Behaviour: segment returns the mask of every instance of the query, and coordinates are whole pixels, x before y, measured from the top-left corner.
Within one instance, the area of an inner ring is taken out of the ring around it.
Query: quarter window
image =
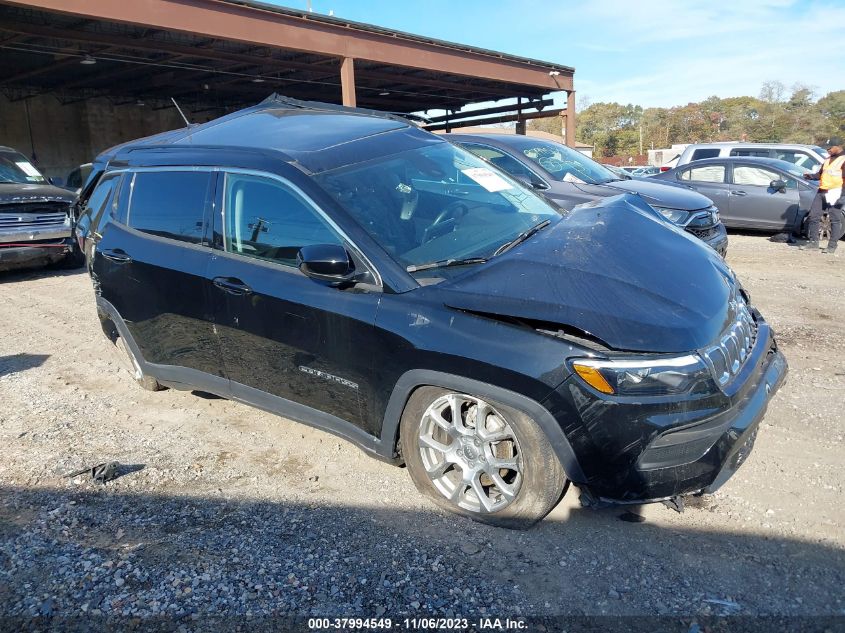
[[[230,252],[271,261],[295,267],[298,250],[304,246],[318,244],[342,244],[342,240],[309,202],[291,188],[274,179],[253,175],[228,173],[226,177],[224,197],[225,213],[225,249]]]
[[[766,149],[732,149],[729,156],[737,156],[760,157],[770,157],[770,151]]]
[[[98,223],[107,202],[110,198],[115,186],[120,181],[119,177],[108,177],[103,179],[97,186],[85,205],[90,212],[93,220]]]
[[[202,171],[153,171],[136,173],[132,190],[128,221],[129,226],[143,232],[171,239],[197,244],[202,243],[204,231],[204,212],[209,189],[210,173]]]
[[[696,149],[693,153],[690,160],[692,161],[710,158],[714,158],[719,156],[720,150],[717,148],[708,148],[704,149]]]
[[[692,168],[680,174],[680,180],[715,183],[725,183],[725,165],[709,165],[705,166]]]

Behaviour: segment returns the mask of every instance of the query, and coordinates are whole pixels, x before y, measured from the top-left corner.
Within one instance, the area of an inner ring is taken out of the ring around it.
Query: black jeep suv
[[[86,255],[104,333],[127,352],[136,379],[146,388],[199,389],[259,407],[346,437],[376,457],[406,465],[417,487],[443,507],[496,525],[526,526],[546,515],[573,481],[589,500],[640,502],[717,489],[747,456],[766,406],[788,371],[771,331],[723,260],[698,240],[669,225],[636,195],[625,194],[563,211],[472,154],[395,117],[276,98],[208,123],[123,145],[101,155],[85,192],[77,236]]]

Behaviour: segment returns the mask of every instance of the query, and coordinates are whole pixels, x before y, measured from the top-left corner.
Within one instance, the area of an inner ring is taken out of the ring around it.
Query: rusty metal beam
[[[429,41],[394,32],[380,32],[329,21],[309,20],[305,15],[301,16],[216,0],[135,0],[131,3],[103,0],[3,0],[8,3],[94,19],[105,20],[185,33],[338,57],[349,57],[379,63],[417,68],[442,73],[447,67],[451,74],[516,84],[528,85],[552,91],[572,89],[572,70],[563,66],[539,64],[482,51],[466,49],[440,42]],[[552,70],[559,74],[553,77],[549,74]]]
[[[479,126],[523,120],[558,116],[566,110],[563,109],[553,109],[534,113],[512,114],[508,115],[488,117],[472,120],[465,120],[456,124],[452,122],[424,126],[424,130],[431,131],[445,130],[448,128]]]
[[[356,107],[356,92],[354,66],[354,59],[349,57],[344,57],[341,63],[340,75],[341,80],[342,104],[345,106]]]
[[[356,70],[357,75],[362,78],[375,79],[396,84],[415,85],[446,89],[465,89],[470,88],[475,92],[493,96],[510,97],[516,96],[519,91],[500,86],[487,86],[475,84],[468,84],[465,77],[456,77],[454,81],[446,81],[442,79],[419,77],[408,74],[398,74],[361,68]],[[403,70],[418,70],[411,68],[403,68]],[[542,88],[542,92],[548,92],[548,89]],[[441,74],[450,74],[444,70]]]
[[[536,109],[540,110],[545,107],[553,104],[553,99],[549,98],[536,101],[531,101],[520,104],[512,104],[487,108],[478,110],[470,110],[462,112],[456,112],[450,115],[443,115],[430,118],[431,123],[448,122],[454,123],[464,119],[478,117],[484,115],[502,113],[509,113],[521,109]]]
[[[567,107],[565,111],[565,141],[568,146],[573,147],[575,146],[576,140],[575,135],[576,135],[575,90],[569,90],[567,97]]]

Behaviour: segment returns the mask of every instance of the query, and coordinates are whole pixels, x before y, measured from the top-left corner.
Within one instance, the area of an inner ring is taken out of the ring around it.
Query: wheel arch
[[[380,443],[384,450],[389,451],[391,456],[396,455],[399,444],[400,421],[411,395],[420,387],[430,386],[453,390],[490,399],[519,410],[530,416],[540,427],[560,462],[568,479],[577,482],[582,482],[586,479],[572,447],[559,424],[547,409],[533,399],[505,388],[457,375],[431,370],[416,369],[407,371],[399,378],[390,396],[383,420]]]

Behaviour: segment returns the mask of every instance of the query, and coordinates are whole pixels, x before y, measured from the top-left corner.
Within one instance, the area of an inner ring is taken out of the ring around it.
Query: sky
[[[758,96],[764,81],[780,80],[788,89],[799,83],[813,88],[818,98],[831,91],[845,89],[845,60],[842,54],[845,37],[845,0],[696,0],[591,0],[587,2],[519,0],[427,0],[415,3],[401,0],[311,0],[312,11],[342,18],[575,67],[575,87],[579,110],[588,102],[613,101],[651,107],[667,107],[700,101],[710,96]],[[272,0],[273,4],[306,10],[309,0]]]

